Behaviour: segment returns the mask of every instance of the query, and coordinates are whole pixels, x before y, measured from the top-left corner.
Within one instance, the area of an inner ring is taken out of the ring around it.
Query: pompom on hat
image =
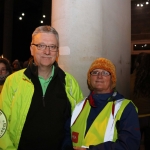
[[[92,90],[92,88],[90,84],[90,75],[91,77],[90,72],[96,69],[102,69],[107,71],[111,73],[112,87],[112,89],[116,87],[116,70],[114,64],[109,60],[105,58],[99,58],[95,60],[91,65],[87,74],[88,84],[90,89]]]

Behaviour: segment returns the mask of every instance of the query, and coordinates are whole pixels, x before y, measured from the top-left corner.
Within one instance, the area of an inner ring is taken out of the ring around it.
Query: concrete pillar
[[[5,0],[4,7],[4,19],[3,34],[3,56],[9,59],[10,60],[11,60],[12,52],[12,39],[13,23],[13,0]]]
[[[131,0],[114,0],[116,1],[108,0],[78,0],[80,1],[68,0],[63,1],[57,0],[52,0],[52,26],[59,32],[60,38],[60,51],[59,64],[62,69],[72,74],[77,80],[82,89],[85,96],[89,95],[89,91],[87,87],[87,72],[91,64],[96,58],[100,57],[104,57],[109,59],[115,64],[117,71],[117,90],[121,93],[128,98],[129,96],[130,72],[130,57],[131,29]]]

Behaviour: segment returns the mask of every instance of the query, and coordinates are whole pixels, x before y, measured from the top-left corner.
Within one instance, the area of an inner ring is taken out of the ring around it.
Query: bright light
[[[134,45],[135,47],[137,46],[135,45]]]
[[[47,16],[43,15],[43,19],[44,18]]]
[[[19,17],[19,20],[22,20],[22,17]]]
[[[43,23],[43,20],[41,20],[41,23]]]
[[[22,17],[23,16],[26,14],[22,13]]]
[[[138,7],[141,5],[137,4],[137,8]]]
[[[146,2],[146,5],[150,4],[148,3],[150,2]]]
[[[141,4],[141,7],[143,7],[143,4]]]

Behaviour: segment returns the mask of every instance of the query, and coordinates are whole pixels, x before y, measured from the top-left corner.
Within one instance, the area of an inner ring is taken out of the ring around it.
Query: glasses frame
[[[98,75],[105,76],[110,76],[111,74],[111,73],[105,70],[104,70],[100,72],[98,71],[92,71],[89,73],[93,76],[100,76]],[[95,73],[95,74],[92,73],[96,72]]]
[[[50,46],[43,44],[36,44],[32,43],[34,44],[30,44],[36,46],[38,50],[43,51],[48,47],[50,51],[55,52],[57,51],[58,47],[59,46],[53,45],[48,45]],[[39,46],[43,46],[45,47],[41,49],[40,47],[39,49]],[[55,48],[52,48],[53,47]]]

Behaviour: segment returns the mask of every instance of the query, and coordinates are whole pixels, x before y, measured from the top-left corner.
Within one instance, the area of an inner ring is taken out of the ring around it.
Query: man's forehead
[[[46,42],[51,41],[53,41],[55,44],[57,41],[57,39],[55,35],[51,33],[40,33],[36,34],[33,38],[32,36],[32,42],[36,42],[37,41],[38,42],[43,41],[41,42],[46,41],[44,42],[48,41]]]

